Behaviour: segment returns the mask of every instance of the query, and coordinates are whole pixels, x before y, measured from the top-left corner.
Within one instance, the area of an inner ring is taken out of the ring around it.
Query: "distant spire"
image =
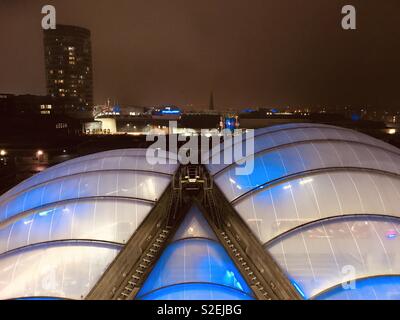
[[[210,95],[209,110],[215,110],[214,101],[214,94],[212,91]]]

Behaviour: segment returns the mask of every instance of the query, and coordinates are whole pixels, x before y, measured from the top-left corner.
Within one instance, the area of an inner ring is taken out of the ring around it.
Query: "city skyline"
[[[368,105],[400,109],[397,94],[397,75],[400,70],[400,46],[397,40],[400,35],[400,30],[397,26],[396,1],[387,1],[382,8],[377,1],[365,2],[356,0],[358,28],[354,31],[343,31],[340,26],[342,1],[321,5],[316,1],[300,2],[287,1],[265,4],[265,1],[253,1],[249,7],[243,1],[233,1],[227,10],[222,3],[204,2],[197,4],[174,1],[166,3],[155,0],[158,10],[154,10],[155,3],[147,4],[129,1],[120,1],[115,5],[105,1],[87,1],[83,4],[77,1],[51,1],[57,10],[57,23],[86,27],[92,32],[94,80],[94,103],[101,104],[109,97],[121,104],[138,105],[172,104],[183,105],[208,106],[210,91],[214,92],[216,108],[251,106],[319,105],[323,106],[348,105]],[[40,11],[45,1],[20,1],[3,1],[0,5],[0,24],[8,26],[0,28],[0,34],[8,45],[3,48],[0,79],[0,92],[22,94],[45,94],[46,88],[43,53],[43,31],[40,25],[42,16]]]

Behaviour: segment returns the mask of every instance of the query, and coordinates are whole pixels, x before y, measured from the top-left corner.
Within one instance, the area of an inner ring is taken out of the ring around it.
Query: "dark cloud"
[[[83,26],[92,30],[95,95],[96,103],[102,102],[108,97],[118,99],[120,103],[137,104],[167,103],[204,105],[208,103],[210,90],[214,90],[217,105],[238,107],[245,105],[335,105],[339,104],[374,105],[399,107],[398,93],[400,68],[400,28],[398,14],[400,7],[398,0],[352,0],[358,11],[358,31],[343,31],[340,26],[342,6],[349,2],[330,0],[167,0],[146,0],[141,1],[123,0],[76,0],[50,1],[28,0],[0,0],[0,92],[18,92],[45,93],[41,21],[41,6],[45,4],[56,5],[59,23]]]

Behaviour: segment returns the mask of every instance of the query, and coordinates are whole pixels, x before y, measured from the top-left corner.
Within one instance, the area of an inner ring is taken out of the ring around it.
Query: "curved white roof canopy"
[[[348,285],[352,282],[357,288],[357,280],[367,278],[400,274],[400,219],[377,217],[366,217],[358,216],[332,219],[319,222],[294,230],[266,247],[279,264],[304,295],[305,298],[313,298],[344,283]],[[392,283],[393,288],[399,292],[398,281]]]
[[[247,225],[276,260],[305,298],[313,298],[325,293],[343,283],[343,271],[350,266],[356,268],[354,278],[386,277],[398,275],[400,270],[398,243],[400,216],[400,150],[383,142],[352,130],[312,124],[291,124],[262,129],[255,132],[255,149],[246,160],[254,158],[254,171],[248,175],[239,175],[236,170],[238,164],[208,165],[217,184]],[[398,293],[397,282],[393,281],[393,292]],[[375,283],[389,285],[382,280]]]
[[[70,160],[42,172],[21,183],[0,197],[0,298],[4,299],[37,296],[80,299],[84,298],[127,240],[131,237],[170,183],[178,164],[171,163],[151,165],[146,157],[146,149],[128,149],[108,151]],[[49,276],[49,286],[41,285]]]

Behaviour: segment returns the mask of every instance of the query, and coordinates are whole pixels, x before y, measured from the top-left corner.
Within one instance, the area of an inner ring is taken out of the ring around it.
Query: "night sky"
[[[164,104],[193,105],[200,108],[208,105],[210,91],[214,92],[217,107],[285,106],[366,105],[400,108],[400,0],[392,0],[195,0],[67,0],[58,1],[20,0],[0,0],[0,93],[45,94],[45,81],[41,19],[41,7],[46,4],[56,5],[58,23],[88,27],[92,33],[95,103],[103,103],[108,96],[121,104],[138,105]],[[345,31],[341,29],[341,7],[347,3],[357,7],[357,31]]]

